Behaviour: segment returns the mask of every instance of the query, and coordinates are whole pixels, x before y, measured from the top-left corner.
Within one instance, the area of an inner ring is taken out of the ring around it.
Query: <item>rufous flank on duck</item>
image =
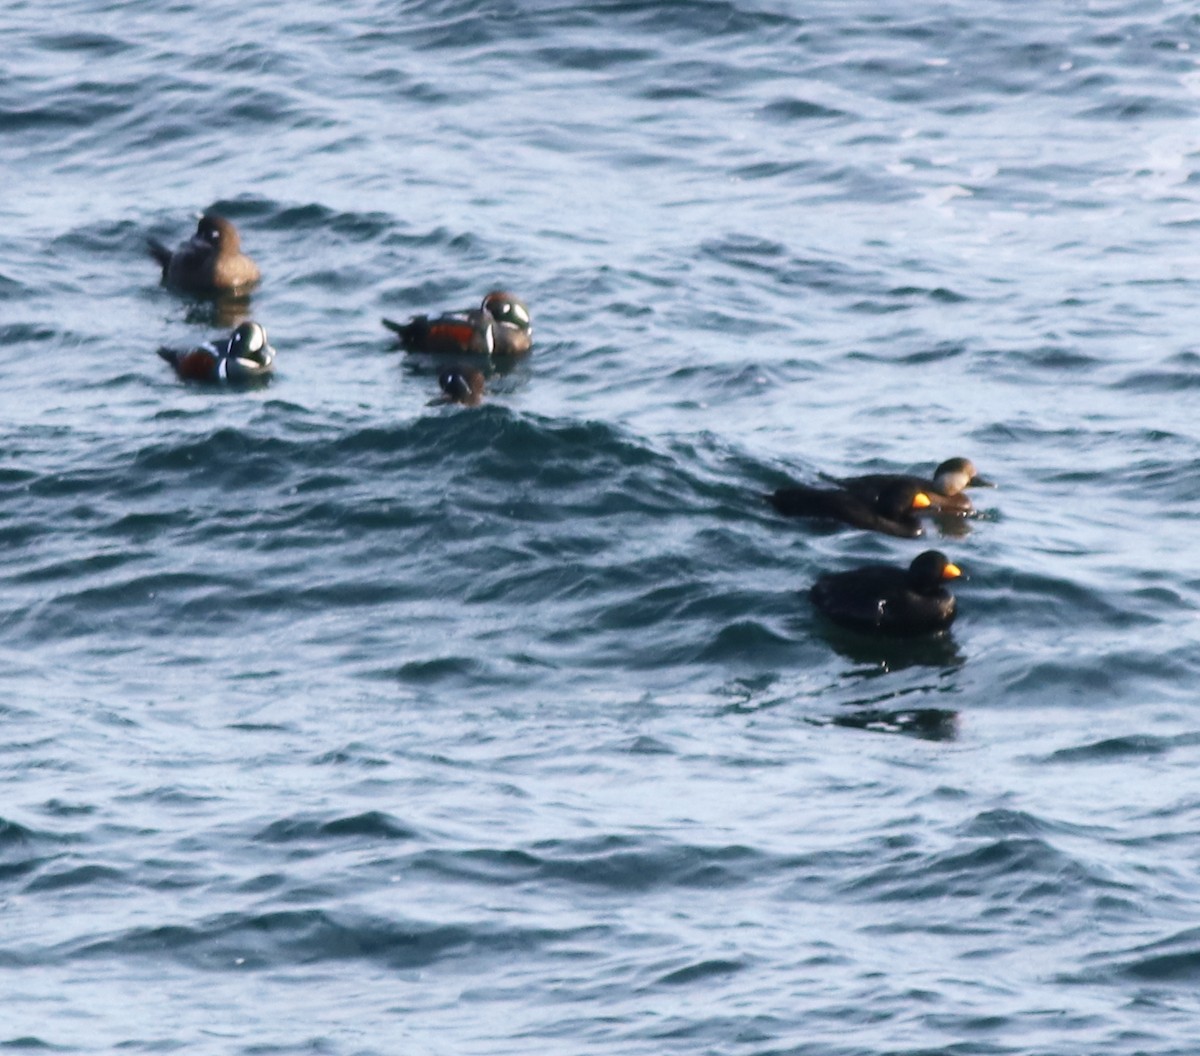
[[[209,342],[186,349],[159,347],[158,354],[174,368],[179,377],[185,380],[208,383],[246,384],[267,379],[274,371],[275,351],[268,342],[265,329],[259,323],[248,321],[240,324],[224,342]]]
[[[150,253],[162,268],[162,283],[179,291],[204,294],[247,290],[260,280],[260,271],[253,261],[241,251],[240,236],[233,222],[207,211],[199,218],[195,234],[173,251],[154,238],[146,240]]]
[[[433,316],[417,315],[402,323],[384,317],[383,325],[397,335],[400,344],[406,351],[437,355],[491,355],[515,357],[527,354],[532,346],[532,329],[528,310],[522,301],[507,292],[497,290],[488,293],[480,307]]]
[[[418,315],[403,323],[384,318],[382,324],[396,334],[400,344],[406,351],[434,355],[490,355],[495,347],[494,321],[488,313],[480,308],[457,312],[451,312],[436,316]]]
[[[810,589],[810,596],[816,608],[833,622],[853,630],[875,634],[904,637],[938,633],[947,630],[955,619],[957,608],[955,597],[943,586],[946,582],[960,576],[962,571],[939,551],[929,550],[918,555],[907,568],[881,564],[869,565],[846,571],[821,575]]]

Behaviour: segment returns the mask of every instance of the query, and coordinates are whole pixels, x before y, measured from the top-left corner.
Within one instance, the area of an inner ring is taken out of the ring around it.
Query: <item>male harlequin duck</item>
[[[845,478],[828,478],[842,488],[871,503],[882,489],[903,482],[913,484],[922,490],[930,499],[929,512],[935,514],[948,514],[967,515],[974,512],[974,507],[969,498],[961,492],[968,487],[995,487],[993,483],[978,475],[974,465],[969,459],[958,457],[943,462],[935,469],[932,480],[904,474],[875,474]]]
[[[527,307],[517,298],[503,291],[491,291],[484,299],[480,308],[448,313],[433,317],[418,315],[403,324],[384,318],[383,325],[397,334],[401,344],[407,351],[434,354],[521,356],[529,352],[532,345],[531,319]]]
[[[241,252],[239,232],[231,222],[213,213],[205,213],[199,220],[195,234],[174,251],[155,239],[148,239],[149,252],[162,267],[162,280],[166,285],[185,292],[207,294],[248,289],[260,280],[260,271],[250,258]]]
[[[816,608],[832,621],[853,630],[896,636],[911,636],[941,632],[949,628],[956,615],[956,600],[942,585],[944,581],[961,576],[961,571],[940,552],[931,550],[918,555],[907,569],[884,565],[871,565],[840,573],[828,573],[820,576],[811,589],[810,595]]]
[[[181,378],[191,381],[242,384],[263,380],[270,376],[274,369],[275,351],[268,343],[265,328],[254,322],[243,322],[224,344],[208,343],[189,349],[158,348],[158,354],[172,365]]]
[[[444,395],[433,402],[444,403],[456,403],[472,407],[477,406],[482,402],[485,380],[481,371],[467,367],[455,367],[441,371],[437,379]]]
[[[778,512],[787,516],[817,518],[839,521],[854,527],[912,539],[924,533],[916,514],[930,506],[930,496],[914,482],[898,481],[879,489],[874,496],[862,496],[845,489],[825,489],[801,485],[781,488],[766,497]]]

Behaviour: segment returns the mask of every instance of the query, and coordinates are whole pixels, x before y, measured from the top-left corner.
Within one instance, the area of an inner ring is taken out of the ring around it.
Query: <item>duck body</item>
[[[924,532],[916,513],[930,505],[930,499],[916,482],[896,481],[879,488],[873,493],[858,493],[846,488],[821,488],[803,485],[795,485],[777,490],[767,497],[777,511],[786,516],[833,520],[858,528],[906,538],[919,537]]]
[[[532,346],[532,331],[528,309],[519,299],[504,291],[492,291],[484,299],[480,308],[442,314],[436,316],[418,315],[403,323],[384,318],[383,325],[396,334],[402,347],[411,352],[439,355],[491,355],[518,357],[527,354]]]
[[[956,599],[942,584],[961,575],[961,570],[938,551],[924,551],[906,568],[880,564],[820,576],[809,591],[814,606],[831,621],[849,629],[872,634],[905,637],[945,632],[956,617]]]
[[[927,511],[934,514],[970,515],[976,511],[969,497],[962,493],[966,487],[992,487],[993,483],[978,475],[974,465],[969,459],[957,457],[948,460],[937,466],[931,479],[905,474],[874,474],[844,478],[828,478],[841,488],[869,503],[873,502],[887,488],[903,484],[916,487],[927,495],[931,501]]]
[[[403,324],[384,318],[383,325],[397,334],[400,343],[407,351],[437,355],[490,355],[495,347],[494,321],[486,311],[478,309],[448,313],[437,316],[417,315]]]
[[[274,370],[275,350],[268,344],[265,329],[255,322],[245,322],[238,327],[224,343],[210,342],[188,349],[158,348],[158,354],[174,368],[179,377],[185,380],[206,383],[248,384],[268,379]]]
[[[213,213],[205,213],[198,221],[196,232],[174,251],[155,239],[147,239],[149,252],[162,268],[162,280],[165,285],[184,292],[208,294],[248,289],[260,280],[260,272],[254,262],[240,250],[240,234],[231,222]]]

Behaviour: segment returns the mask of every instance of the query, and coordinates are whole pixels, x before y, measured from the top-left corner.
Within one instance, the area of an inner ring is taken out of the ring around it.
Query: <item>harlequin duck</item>
[[[267,379],[274,370],[275,351],[268,343],[265,328],[254,322],[245,322],[238,326],[223,345],[211,342],[189,349],[158,348],[158,354],[174,367],[179,376],[186,380],[203,382],[243,384]]]
[[[965,487],[995,487],[993,483],[978,475],[974,465],[969,459],[958,457],[945,461],[936,467],[932,480],[904,474],[875,474],[845,478],[826,478],[868,502],[872,502],[882,489],[903,482],[913,484],[922,490],[930,499],[929,512],[936,514],[950,514],[967,515],[974,512],[974,507],[969,498],[961,493]]]
[[[240,236],[235,226],[224,218],[212,213],[205,213],[199,220],[194,235],[174,251],[155,239],[148,239],[149,252],[162,267],[162,282],[180,291],[202,294],[247,289],[259,281],[261,273],[253,261],[240,251]]]
[[[828,573],[819,577],[809,592],[815,607],[833,622],[854,630],[893,636],[911,636],[941,632],[949,628],[956,615],[956,600],[942,585],[944,581],[959,577],[962,572],[940,552],[931,550],[918,555],[907,569],[886,565],[871,565],[840,573]]]
[[[480,308],[442,314],[438,316],[418,315],[403,324],[384,318],[383,325],[397,334],[401,344],[407,351],[434,354],[522,356],[532,347],[531,323],[528,309],[520,300],[503,291],[492,291],[485,298]]]
[[[485,382],[484,375],[477,369],[466,367],[455,367],[440,371],[438,381],[444,395],[434,402],[447,403],[456,403],[472,407],[477,406],[482,402]]]
[[[930,506],[930,497],[914,482],[898,481],[877,490],[874,496],[862,496],[846,489],[825,489],[801,485],[781,488],[766,497],[778,512],[787,516],[817,518],[839,521],[854,527],[912,539],[924,533],[916,514]]]

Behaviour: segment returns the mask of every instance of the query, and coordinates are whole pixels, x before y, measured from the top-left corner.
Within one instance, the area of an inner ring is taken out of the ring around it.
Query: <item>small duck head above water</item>
[[[461,404],[465,406],[477,406],[482,402],[485,380],[481,371],[468,367],[451,367],[440,372],[438,378],[439,385],[444,395],[436,402]]]
[[[936,491],[945,496],[955,496],[968,487],[996,487],[993,482],[980,476],[971,460],[961,457],[954,457],[943,462],[934,470],[933,481]]]

